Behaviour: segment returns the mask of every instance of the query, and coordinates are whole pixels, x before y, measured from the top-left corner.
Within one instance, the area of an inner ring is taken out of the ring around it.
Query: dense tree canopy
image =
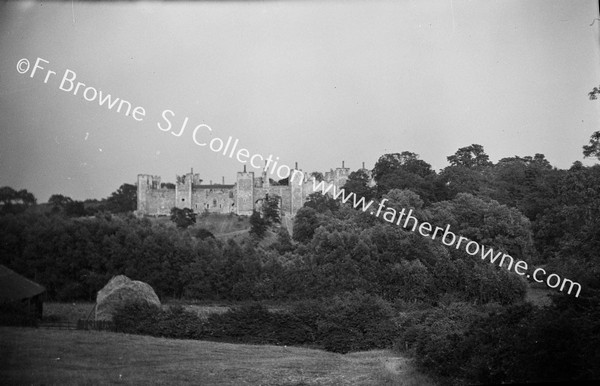
[[[36,204],[37,200],[33,194],[24,189],[17,191],[10,187],[6,186],[1,188],[0,189],[0,214],[13,213],[19,213]]]
[[[468,168],[488,166],[492,164],[489,160],[489,156],[485,152],[483,146],[476,144],[472,144],[472,145],[458,149],[454,155],[446,157],[451,166],[462,166]]]
[[[429,163],[419,159],[418,155],[409,151],[405,151],[401,153],[395,153],[385,154],[381,156],[375,165],[372,174],[373,178],[377,185],[377,195],[380,197],[392,189],[410,189],[414,191],[427,201],[432,201],[436,200],[437,190],[435,186],[436,174]]]
[[[326,211],[334,212],[338,210],[340,206],[339,202],[331,197],[330,195],[323,195],[321,192],[317,191],[308,195],[305,204],[304,202],[304,207],[312,208],[321,213],[328,212]]]
[[[367,200],[370,200],[375,197],[377,191],[370,186],[370,180],[371,178],[367,171],[363,169],[358,170],[350,173],[346,182],[343,188],[347,193],[353,192],[357,197],[363,197]]]
[[[128,212],[133,211],[137,209],[137,187],[134,185],[125,183],[120,186],[117,190],[110,195],[107,200],[107,209],[114,213]]]

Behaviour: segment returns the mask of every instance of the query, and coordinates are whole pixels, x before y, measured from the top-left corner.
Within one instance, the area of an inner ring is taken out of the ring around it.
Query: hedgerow
[[[185,339],[205,339],[228,342],[258,344],[293,345],[308,345],[339,353],[391,347],[399,330],[393,320],[394,312],[390,304],[377,297],[359,292],[355,292],[324,299],[300,302],[289,311],[271,312],[261,302],[235,308],[221,314],[210,314],[206,320],[180,306],[163,310],[156,306],[129,304],[118,308],[114,317],[114,321],[117,331],[136,334]]]

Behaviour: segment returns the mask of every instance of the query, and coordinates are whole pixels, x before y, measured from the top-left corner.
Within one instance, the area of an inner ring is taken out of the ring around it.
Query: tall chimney
[[[222,178],[222,185],[225,185],[225,180],[223,175]]]
[[[298,164],[299,163],[295,162],[295,169],[298,170]]]
[[[212,185],[212,180],[210,180],[210,185]]]
[[[363,160],[362,165],[362,169],[365,169],[365,164]]]
[[[244,167],[243,172],[246,173],[246,165],[244,165]]]
[[[346,161],[342,161],[342,168],[346,167],[344,165],[344,163]]]

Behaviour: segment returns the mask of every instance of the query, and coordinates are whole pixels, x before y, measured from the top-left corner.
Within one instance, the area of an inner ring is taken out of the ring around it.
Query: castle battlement
[[[224,177],[221,184],[203,184],[199,174],[194,174],[193,170],[185,175],[176,175],[176,184],[162,184],[159,176],[143,174],[138,175],[137,184],[138,202],[137,209],[139,214],[152,215],[169,215],[172,207],[192,209],[196,213],[208,212],[215,213],[235,213],[239,215],[251,215],[253,210],[269,195],[276,195],[280,197],[280,209],[286,214],[293,216],[303,205],[313,188],[312,178],[296,166],[291,172],[287,185],[274,184],[270,182],[265,169],[260,176],[255,176],[254,172],[247,172],[245,166],[243,171],[236,172],[236,184],[225,184]],[[344,186],[349,174],[349,170],[342,161],[342,168],[332,169],[324,174],[325,181],[339,187]],[[298,174],[303,176],[302,184],[298,184]],[[296,178],[291,182],[293,174]]]

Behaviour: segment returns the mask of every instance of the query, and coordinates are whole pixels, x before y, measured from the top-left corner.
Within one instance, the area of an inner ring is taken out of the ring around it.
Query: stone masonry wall
[[[267,176],[255,177],[254,172],[243,171],[237,173],[235,185],[202,185],[198,174],[192,172],[182,176],[176,176],[176,189],[160,188],[160,176],[138,174],[138,213],[144,215],[169,215],[172,207],[185,208],[190,208],[196,213],[207,211],[215,213],[236,213],[240,215],[251,215],[256,203],[267,196],[278,195],[281,199],[281,210],[286,214],[293,216],[303,205],[308,195],[312,193],[313,182],[305,175],[304,184],[299,184],[297,178],[290,182],[289,186],[271,186],[267,181]],[[344,185],[349,175],[349,168],[341,167],[324,174],[325,181],[339,187]]]

